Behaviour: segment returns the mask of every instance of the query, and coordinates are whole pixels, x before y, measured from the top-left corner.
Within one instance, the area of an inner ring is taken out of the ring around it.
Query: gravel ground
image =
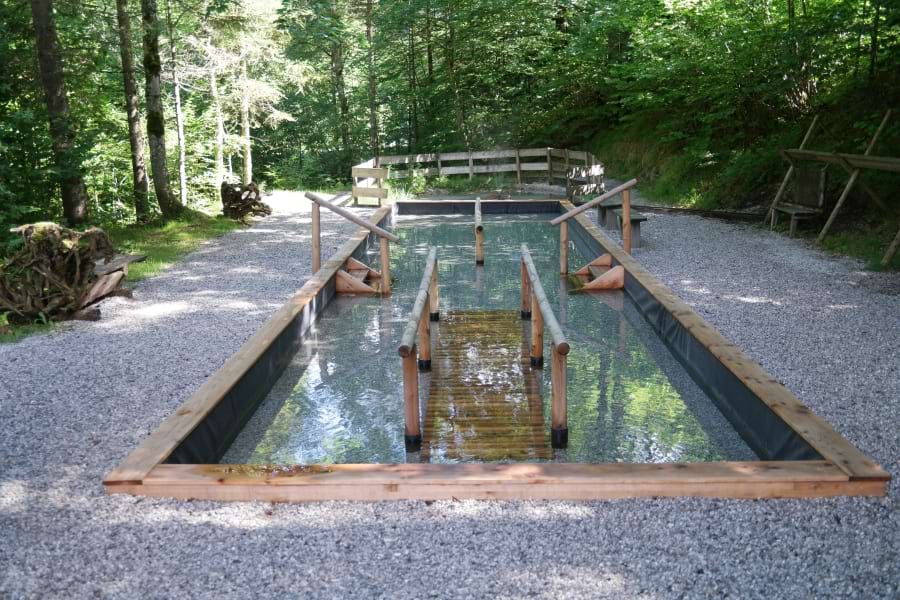
[[[531,502],[471,502],[286,505],[180,502],[104,495],[100,480],[215,370],[308,275],[308,215],[286,196],[276,199],[277,213],[253,227],[211,242],[162,275],[139,285],[133,302],[115,299],[103,302],[103,322],[73,326],[0,349],[0,597],[242,597],[278,596],[341,597],[723,597],[897,597],[900,592],[900,486],[895,479],[887,498],[790,501],[636,500],[589,503]],[[865,274],[854,261],[829,258],[797,241],[743,226],[682,216],[652,215],[644,227],[647,246],[635,255],[707,318],[851,440],[900,479],[900,358],[900,299],[896,277]],[[331,221],[325,227],[335,248],[350,230]]]

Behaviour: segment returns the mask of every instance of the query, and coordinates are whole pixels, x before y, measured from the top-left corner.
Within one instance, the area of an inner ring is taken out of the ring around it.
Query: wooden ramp
[[[445,314],[439,325],[432,353],[432,374],[425,415],[421,458],[427,461],[523,461],[531,459],[548,459],[552,457],[549,434],[545,432],[540,383],[540,371],[532,371],[525,326],[517,311],[458,311]]]

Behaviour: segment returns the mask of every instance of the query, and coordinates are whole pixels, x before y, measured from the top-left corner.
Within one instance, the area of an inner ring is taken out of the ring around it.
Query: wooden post
[[[838,201],[820,233],[817,239],[817,243],[821,243],[824,239],[834,222],[843,204],[846,200],[860,175],[860,169],[853,170],[853,172]],[[864,156],[870,155],[876,144],[891,115],[892,111],[888,110],[865,151]]]
[[[419,321],[417,347],[419,351],[418,364],[418,368],[423,371],[431,371],[431,346],[430,323],[428,312],[423,311]]]
[[[526,266],[524,260],[520,260],[521,276],[521,316],[523,320],[527,320],[531,319],[532,313],[532,308],[531,304],[532,298],[531,286]]]
[[[551,419],[551,444],[553,448],[567,448],[568,437],[567,414],[567,356],[559,352],[553,343],[552,348],[551,380],[552,392]]]
[[[623,190],[622,217],[623,221],[622,226],[623,248],[626,253],[631,254],[632,235],[631,224],[630,189]]]
[[[415,452],[421,449],[422,438],[420,425],[419,404],[419,390],[416,346],[413,346],[409,355],[403,358],[404,403],[405,423],[405,446],[407,452]]]
[[[380,236],[380,251],[381,273],[381,293],[386,296],[391,294],[391,280],[390,263],[389,240]]]
[[[552,148],[547,148],[546,154],[547,156],[548,181],[548,185],[553,185],[552,152]]]
[[[436,158],[438,173],[438,177],[440,177],[443,175],[441,171],[442,167],[440,153],[436,153]]]
[[[893,258],[897,251],[900,246],[900,231],[898,231],[897,235],[896,235],[884,256],[881,263],[883,266],[887,267]]]
[[[570,164],[569,149],[567,148],[564,150],[565,154],[565,176],[568,181],[568,176]]]
[[[516,168],[517,184],[520,185],[522,184],[522,175],[521,171],[520,152],[518,148],[515,150]]]
[[[430,309],[429,307],[430,315],[430,320],[437,323],[440,319],[439,300],[438,271],[436,263],[432,276],[429,291]]]
[[[475,251],[476,265],[484,265],[484,230],[482,222],[481,207],[480,198],[476,198],[475,207]]]
[[[321,268],[321,239],[320,216],[320,208],[319,204],[315,202],[311,202],[312,218],[312,274],[317,273]]]
[[[568,221],[564,221],[560,223],[560,274],[564,275],[568,274],[568,243],[569,239],[568,232]]]
[[[543,337],[544,321],[543,317],[537,296],[532,293],[531,302],[531,312],[532,316],[531,321],[532,325],[531,338],[531,366],[535,368],[543,368]]]
[[[468,162],[469,170],[469,178],[470,180],[474,178],[474,163],[473,159],[472,154],[473,153],[469,152]]]
[[[787,186],[795,171],[793,164],[791,164],[779,188],[767,214],[767,220],[771,219],[774,213],[774,209],[780,202],[786,190]],[[819,117],[816,115],[806,133],[798,149],[803,149],[809,140],[817,124]],[[772,225],[774,228],[774,221]]]

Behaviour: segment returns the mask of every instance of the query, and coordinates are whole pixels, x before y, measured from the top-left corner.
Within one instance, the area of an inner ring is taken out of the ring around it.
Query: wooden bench
[[[814,218],[823,213],[824,193],[826,185],[826,169],[816,166],[799,165],[795,167],[793,202],[776,204],[773,208],[771,223],[771,230],[776,227],[779,217],[779,212],[790,216],[790,223],[789,236],[793,237],[796,232],[798,221]]]
[[[641,223],[648,220],[648,218],[642,214],[632,210],[631,212],[630,219],[632,231],[632,248],[640,248],[642,244],[640,231],[641,227]],[[616,225],[619,231],[622,231],[622,220],[623,212],[621,208],[610,210],[609,212],[616,218]]]
[[[599,226],[609,229],[614,229],[618,227],[618,220],[613,211],[622,208],[622,196],[616,196],[605,201],[597,205],[598,213],[597,222]]]

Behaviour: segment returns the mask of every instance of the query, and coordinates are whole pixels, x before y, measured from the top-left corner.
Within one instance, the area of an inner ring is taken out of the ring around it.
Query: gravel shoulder
[[[643,230],[646,247],[635,251],[636,257],[707,319],[854,443],[888,469],[894,478],[887,498],[788,501],[632,500],[589,503],[539,502],[470,502],[284,505],[183,502],[104,495],[100,480],[238,348],[309,276],[309,212],[295,194],[279,194],[272,217],[208,243],[162,275],[138,284],[134,300],[104,300],[102,322],[66,325],[61,331],[0,347],[0,597],[251,598],[271,596],[348,597],[723,597],[897,597],[900,593],[900,307],[898,276],[866,273],[856,261],[831,258],[799,242],[753,227],[685,216],[651,214]],[[354,228],[324,213],[325,256],[337,248]]]

